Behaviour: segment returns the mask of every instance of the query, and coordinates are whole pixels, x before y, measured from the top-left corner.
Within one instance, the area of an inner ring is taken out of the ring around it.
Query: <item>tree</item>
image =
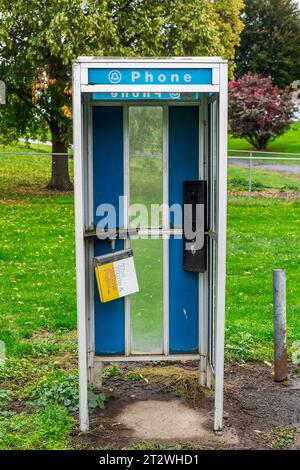
[[[240,39],[240,45],[236,51],[236,77],[240,77],[245,74],[250,73],[258,73],[263,76],[271,76],[275,84],[281,87],[289,85],[295,80],[300,79],[300,10],[295,0],[245,0],[245,7],[241,16],[245,26]]]
[[[233,80],[229,83],[229,117],[230,131],[234,138],[244,138],[256,148],[260,150],[266,149],[268,142],[280,135],[288,128],[295,111],[295,107],[291,99],[290,88],[281,89],[272,83],[271,77],[261,77],[257,74],[252,75],[248,74],[239,79]]]
[[[7,84],[7,105],[0,110],[0,139],[6,143],[20,136],[27,137],[45,137],[48,130],[51,131],[53,153],[65,153],[71,140],[71,122],[72,118],[71,103],[71,61],[79,55],[107,55],[124,56],[143,55],[147,56],[194,55],[220,55],[230,60],[230,69],[232,74],[234,49],[238,42],[242,24],[239,13],[243,5],[242,0],[220,0],[213,2],[202,0],[88,0],[41,0],[37,2],[33,0],[0,0],[0,76]],[[71,188],[67,157],[52,156],[52,176],[49,184],[50,188],[67,189]]]
[[[110,44],[114,43],[116,35],[111,20],[107,18],[106,2],[100,2],[73,0],[57,0],[50,2],[46,0],[19,0],[12,2],[8,0],[0,0],[1,21],[0,26],[0,75],[7,85],[7,105],[1,112],[0,134],[6,142],[21,135],[25,137],[45,136],[47,131],[51,132],[53,153],[66,153],[68,144],[71,140],[71,115],[70,111],[71,97],[71,60],[79,54],[89,54],[96,50],[100,53],[104,52],[103,45],[110,52]],[[52,175],[48,188],[68,189],[72,187],[68,170],[68,156],[54,155],[52,159]]]

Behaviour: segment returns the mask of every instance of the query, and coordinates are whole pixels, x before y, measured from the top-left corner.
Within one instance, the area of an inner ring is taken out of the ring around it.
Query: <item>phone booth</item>
[[[84,432],[89,427],[87,383],[98,384],[104,361],[199,360],[199,380],[202,385],[215,388],[215,430],[222,430],[223,400],[224,333],[226,238],[227,119],[227,62],[217,57],[141,58],[79,57],[73,65],[74,171],[76,247],[76,273],[79,355],[80,425]],[[135,274],[128,264],[130,282],[118,289],[118,283],[126,271],[113,270],[120,260],[134,260]],[[114,289],[101,290],[102,279],[111,280],[107,272],[100,272],[106,259],[115,277]],[[136,277],[133,291],[131,277],[134,273]],[[96,264],[100,275],[95,275]]]

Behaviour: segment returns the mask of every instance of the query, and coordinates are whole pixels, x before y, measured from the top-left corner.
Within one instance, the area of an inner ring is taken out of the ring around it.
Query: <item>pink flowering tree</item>
[[[262,77],[257,74],[247,74],[238,79],[232,80],[229,84],[229,120],[230,132],[234,138],[244,138],[257,149],[262,150],[266,149],[268,142],[280,135],[288,128],[291,122],[295,111],[295,107],[291,99],[291,93],[289,88],[282,89],[276,86],[274,86],[270,77]]]

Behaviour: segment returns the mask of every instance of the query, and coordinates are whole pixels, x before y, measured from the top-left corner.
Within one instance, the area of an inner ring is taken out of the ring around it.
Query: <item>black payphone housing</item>
[[[196,272],[204,272],[207,268],[207,206],[207,185],[205,180],[199,181],[184,181],[183,184],[183,225],[184,229],[183,240],[183,268],[185,271]]]

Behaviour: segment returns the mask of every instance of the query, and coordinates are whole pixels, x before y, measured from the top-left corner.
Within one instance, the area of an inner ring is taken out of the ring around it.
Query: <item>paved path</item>
[[[297,163],[267,163],[263,161],[252,160],[252,167],[258,168],[264,170],[268,170],[281,172],[296,173],[300,173],[300,161]],[[237,166],[242,167],[249,168],[249,160],[241,159],[242,160],[236,159],[232,159],[228,158],[228,164],[231,166]]]

